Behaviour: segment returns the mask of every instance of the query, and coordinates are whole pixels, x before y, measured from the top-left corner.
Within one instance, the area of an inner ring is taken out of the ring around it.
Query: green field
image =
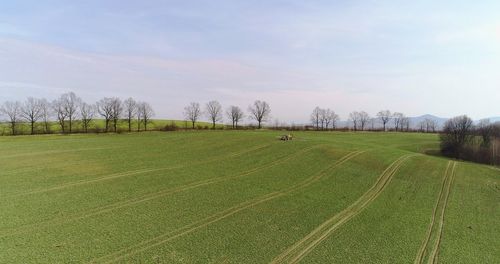
[[[120,134],[89,134],[0,137],[0,263],[297,263],[500,263],[500,169],[491,167],[461,162],[423,154],[439,147],[438,136],[433,134],[383,133],[297,132],[293,141],[283,142],[277,139],[281,132],[265,131],[185,131]]]

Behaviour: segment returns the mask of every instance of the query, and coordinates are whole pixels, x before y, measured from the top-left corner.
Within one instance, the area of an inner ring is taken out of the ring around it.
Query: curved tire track
[[[75,221],[91,217],[109,212],[118,209],[138,204],[169,195],[208,185],[239,178],[252,174],[261,170],[267,169],[288,161],[313,149],[320,147],[325,145],[317,145],[315,146],[309,147],[283,157],[264,165],[253,168],[235,175],[223,176],[196,182],[164,190],[134,198],[95,208],[76,214],[71,215],[64,218],[60,218],[39,222],[35,224],[27,225],[11,229],[3,230],[0,234],[0,238],[29,232],[43,227]],[[249,150],[244,153],[250,152]]]
[[[372,201],[376,199],[385,188],[402,165],[407,159],[418,154],[403,155],[386,168],[378,178],[374,185],[357,200],[348,207],[323,223],[306,236],[287,249],[274,259],[273,259],[271,263],[297,263],[302,259],[318,245],[327,238],[341,226],[365,209]]]
[[[356,151],[348,154],[331,165],[312,176],[297,184],[280,191],[273,192],[235,206],[205,218],[201,220],[176,230],[153,238],[139,243],[133,246],[126,248],[105,256],[93,260],[89,263],[113,263],[125,258],[129,257],[146,250],[155,247],[192,232],[229,217],[241,211],[288,194],[306,187],[320,180],[329,171],[336,168],[351,159],[365,152],[366,151]]]
[[[439,223],[437,237],[432,251],[430,256],[428,260],[428,263],[438,263],[438,258],[440,246],[442,240],[444,225],[444,221],[446,209],[447,208],[449,195],[451,191],[452,183],[456,172],[456,168],[457,162],[454,162],[450,177],[450,179],[448,182],[446,191],[443,203],[444,203],[442,207],[441,216],[439,220]]]
[[[442,186],[439,193],[438,198],[434,207],[430,225],[429,226],[426,237],[420,248],[416,258],[414,262],[415,264],[419,264],[423,263],[427,249],[429,243],[432,236],[432,231],[434,227],[435,223],[436,217],[441,200],[442,201],[444,193],[445,193],[446,183],[449,177],[449,171],[453,161],[449,161],[446,168],[443,178],[442,182]]]
[[[20,193],[4,197],[2,198],[9,198],[22,196],[27,195],[50,192],[76,186],[90,184],[98,182],[103,181],[130,176],[152,172],[162,171],[167,170],[171,170],[183,168],[189,166],[199,165],[214,162],[219,161],[230,158],[239,156],[247,153],[265,148],[271,145],[269,144],[258,146],[238,152],[221,157],[217,157],[187,164],[183,165],[178,165],[160,168],[144,169],[129,171],[107,175],[107,176],[86,180],[83,180],[67,183],[52,187]]]

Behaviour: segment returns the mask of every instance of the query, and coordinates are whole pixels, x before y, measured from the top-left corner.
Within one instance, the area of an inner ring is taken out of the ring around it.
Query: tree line
[[[73,92],[63,94],[57,98],[51,101],[44,98],[40,98],[28,97],[24,102],[14,101],[6,101],[0,107],[0,115],[6,118],[10,130],[10,134],[15,135],[19,134],[18,128],[20,124],[29,124],[30,134],[43,133],[52,133],[51,129],[51,125],[56,122],[62,133],[89,132],[92,124],[98,118],[104,119],[104,123],[103,132],[118,132],[118,126],[120,122],[125,122],[129,132],[136,131],[147,130],[147,127],[154,115],[154,111],[149,103],[137,101],[132,98],[122,100],[117,97],[105,97],[94,103],[89,103],[85,102]],[[42,129],[37,131],[37,125],[41,125]],[[96,124],[93,131],[98,131]]]
[[[402,113],[398,112],[393,113],[388,110],[382,110],[377,113],[375,117],[370,116],[366,111],[354,111],[349,114],[348,123],[354,131],[361,131],[368,130],[372,131],[379,130],[386,131],[390,130],[397,131],[416,131],[411,127],[410,119]],[[338,128],[337,124],[340,119],[338,115],[332,110],[328,108],[327,109],[316,107],[311,114],[310,119],[311,125],[317,130],[327,130],[331,129],[334,130]],[[435,133],[438,129],[437,121],[427,118],[418,123],[418,131],[423,132],[430,132]],[[375,125],[379,121],[380,126]]]
[[[197,121],[198,122],[203,115],[210,120],[212,124],[212,128],[215,129],[218,122],[223,122],[224,118],[224,113],[222,105],[217,101],[213,100],[205,104],[204,109],[202,109],[199,103],[193,102],[184,108],[184,112],[183,112],[185,120],[190,121],[194,130]],[[269,120],[271,112],[271,109],[269,105],[266,101],[256,100],[253,104],[248,107],[248,118],[257,122],[258,129],[262,128],[263,124]],[[238,106],[231,105],[226,109],[225,114],[231,124],[232,129],[238,129],[240,124],[246,116],[242,109]]]

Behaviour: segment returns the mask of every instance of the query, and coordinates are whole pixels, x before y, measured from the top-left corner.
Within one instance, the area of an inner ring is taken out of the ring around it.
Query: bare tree
[[[432,133],[436,132],[437,127],[437,123],[436,120],[430,119],[428,119],[428,118],[424,120],[425,124],[426,133],[427,132],[434,132]]]
[[[69,133],[72,133],[72,127],[73,121],[76,117],[79,105],[81,104],[81,98],[77,97],[75,93],[71,92],[61,95],[60,99],[62,104],[63,110],[69,122]]]
[[[404,117],[405,117],[404,114],[397,112],[395,112],[392,117],[394,122],[394,127],[397,132],[399,128],[400,130],[401,124],[401,122]]]
[[[388,110],[383,110],[377,113],[377,117],[382,121],[383,126],[383,130],[386,131],[386,126],[387,124],[390,120],[391,116],[391,112]]]
[[[258,129],[262,128],[262,123],[266,122],[270,116],[271,109],[268,103],[264,101],[256,100],[253,105],[249,106],[250,117],[258,122]]]
[[[228,117],[232,122],[232,127],[233,129],[238,128],[238,122],[244,118],[244,114],[242,110],[242,109],[237,106],[230,106],[227,111],[226,113]]]
[[[105,132],[109,132],[109,124],[113,117],[113,103],[114,99],[106,97],[97,102],[97,110],[100,116],[101,115],[105,120]]]
[[[112,113],[113,127],[115,132],[117,132],[117,126],[120,118],[122,114],[123,109],[121,100],[118,98],[114,97],[113,99],[112,97]]]
[[[349,119],[352,121],[353,125],[354,131],[357,131],[360,125],[360,113],[356,111],[349,113]]]
[[[199,103],[193,102],[192,101],[189,105],[184,108],[184,113],[185,119],[191,121],[193,130],[195,127],[195,125],[197,121],[200,117],[202,113],[201,110]]]
[[[316,130],[319,130],[321,119],[322,113],[322,109],[318,107],[316,107],[313,111],[310,118],[313,125],[315,126]]]
[[[40,114],[44,127],[44,133],[49,133],[50,131],[50,119],[52,114],[51,107],[50,103],[45,99],[43,98],[44,99],[40,99]]]
[[[82,102],[79,108],[80,110],[80,114],[84,131],[86,133],[88,132],[88,128],[96,113],[96,107],[95,105],[91,105],[84,102]]]
[[[21,113],[21,105],[22,104],[17,101],[13,102],[14,101],[5,101],[0,109],[0,112],[7,116],[8,117],[12,135],[16,135],[16,127],[19,117],[20,119]]]
[[[222,108],[221,104],[217,101],[214,100],[207,103],[205,107],[205,112],[207,116],[212,122],[212,129],[215,129],[216,123],[217,122],[219,122],[223,120],[222,113]]]
[[[62,98],[58,98],[53,101],[51,105],[56,115],[57,120],[61,128],[61,132],[64,133],[66,132],[65,127],[66,127],[66,123],[67,113],[64,106],[64,101]]]
[[[339,119],[340,119],[338,115],[332,110],[331,110],[328,115],[328,119],[330,124],[331,124],[332,129],[335,129],[336,127],[336,125]],[[327,112],[329,110],[328,108]]]
[[[370,119],[370,117],[368,113],[364,111],[361,111],[359,114],[359,122],[361,126],[361,130],[364,130],[366,126],[366,125]]]
[[[24,119],[28,122],[30,123],[31,132],[32,136],[34,134],[34,130],[35,124],[42,116],[41,109],[41,101],[38,99],[32,97],[28,97],[26,101],[23,104],[21,110],[21,114]]]
[[[127,98],[123,103],[125,113],[127,122],[128,124],[128,131],[131,132],[132,128],[132,122],[135,117],[137,114],[137,102],[132,98]]]
[[[147,125],[151,120],[151,119],[154,115],[154,111],[152,107],[149,103],[145,102],[140,102],[142,103],[138,103],[138,113],[139,111],[138,117],[139,115],[141,119],[144,127],[144,130],[147,131]]]
[[[410,119],[407,117],[402,117],[400,123],[401,131],[409,131],[410,129]]]
[[[325,125],[325,129],[327,129],[328,130],[330,126],[331,120],[330,118],[332,110],[328,108],[323,111],[322,112],[322,119],[324,120],[323,122]]]
[[[321,129],[324,130],[326,126],[327,129],[329,125],[328,114],[326,109],[321,109],[320,112],[320,117]]]

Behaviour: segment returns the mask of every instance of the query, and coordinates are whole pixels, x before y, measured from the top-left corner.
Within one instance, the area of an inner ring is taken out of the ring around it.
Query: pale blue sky
[[[246,108],[255,98],[270,101],[273,117],[288,121],[305,122],[315,105],[333,108],[345,119],[350,111],[364,110],[374,115],[378,110],[385,109],[403,112],[411,116],[429,113],[447,117],[466,113],[475,118],[500,115],[500,1],[323,1],[161,1],[157,0],[143,1],[0,1],[0,101],[21,99],[31,95],[52,98],[65,91],[73,91],[90,102],[105,96],[135,97],[152,103],[159,117],[181,119],[183,106],[192,101],[220,100],[225,106],[236,104]]]

